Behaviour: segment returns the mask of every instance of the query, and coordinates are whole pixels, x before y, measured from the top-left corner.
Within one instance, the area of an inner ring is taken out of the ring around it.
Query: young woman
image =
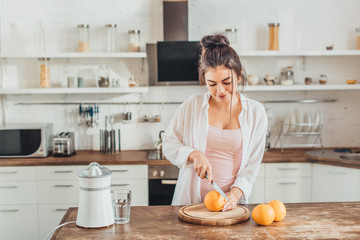
[[[200,83],[206,85],[208,91],[204,94],[192,95],[178,108],[168,128],[163,136],[163,152],[167,159],[180,168],[178,180],[173,198],[172,205],[184,205],[202,202],[207,192],[214,190],[209,183],[212,179],[219,185],[226,194],[228,198],[222,211],[233,209],[239,203],[246,203],[251,193],[264,153],[267,125],[267,119],[264,107],[257,101],[247,98],[237,91],[238,84],[246,81],[243,68],[237,53],[230,47],[228,39],[224,35],[217,34],[203,37],[200,43],[202,48],[202,54],[199,61],[199,73]],[[207,172],[208,179],[204,179]]]

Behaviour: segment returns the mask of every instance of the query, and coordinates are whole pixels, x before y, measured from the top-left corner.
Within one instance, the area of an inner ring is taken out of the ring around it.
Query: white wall
[[[240,55],[242,50],[265,50],[267,46],[267,23],[276,21],[280,22],[280,50],[323,50],[327,44],[334,44],[336,50],[354,48],[354,29],[360,21],[359,9],[360,2],[356,0],[341,1],[337,0],[297,1],[293,0],[257,1],[246,0],[238,1],[208,1],[190,0],[189,5],[189,32],[190,40],[198,40],[204,35],[222,31],[226,28],[234,27],[238,29],[237,44]],[[92,1],[2,0],[1,5],[1,52],[20,52],[33,53],[38,52],[40,28],[45,28],[46,52],[70,52],[76,49],[76,25],[80,23],[89,23],[91,30],[91,50],[96,51],[104,51],[104,25],[108,23],[118,23],[118,51],[125,51],[127,43],[127,30],[132,29],[141,29],[142,43],[161,41],[163,37],[162,0],[123,0]],[[104,117],[129,110],[133,112],[133,122],[129,123],[116,122],[115,128],[121,128],[121,149],[135,149],[152,148],[158,139],[158,132],[166,128],[178,104],[158,104],[148,105],[100,104],[100,127],[89,128],[79,124],[78,105],[46,105],[42,104],[28,105],[21,105],[20,102],[80,102],[84,101],[125,103],[142,101],[165,102],[181,102],[192,93],[205,91],[202,87],[181,86],[179,87],[151,87],[149,92],[144,94],[116,95],[81,95],[7,96],[3,103],[2,118],[6,123],[43,122],[53,122],[55,133],[62,131],[75,131],[77,149],[99,149],[98,130],[104,128]],[[246,92],[246,87],[244,94],[261,101],[274,100],[309,99],[336,99],[336,103],[298,104],[293,103],[279,104],[266,104],[268,113],[273,144],[279,130],[278,121],[284,117],[287,111],[297,108],[314,113],[317,109],[324,113],[324,125],[323,135],[324,145],[329,147],[344,146],[360,146],[360,125],[357,121],[360,117],[360,91],[309,91],[287,92]],[[306,75],[316,80],[322,72],[328,75],[329,83],[345,83],[346,79],[353,78],[360,80],[360,57],[242,57],[248,74],[254,73],[262,77],[267,73],[273,72],[279,75],[281,67],[293,65],[295,70],[295,83],[302,84]],[[147,71],[145,61],[138,59],[127,60],[95,59],[51,59],[51,81],[53,86],[66,86],[66,76],[74,75],[81,69],[92,69],[95,74],[98,65],[107,64],[112,68],[113,74],[125,84],[130,75],[134,75],[142,85],[147,85]],[[37,87],[36,70],[37,59],[2,59],[2,88]],[[141,123],[137,120],[145,114],[154,115],[161,113],[162,123]],[[302,142],[309,142],[313,139],[306,139]]]

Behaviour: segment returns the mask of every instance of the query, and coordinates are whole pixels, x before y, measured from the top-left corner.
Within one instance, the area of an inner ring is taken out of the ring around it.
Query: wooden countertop
[[[0,166],[39,166],[72,165],[87,165],[91,162],[97,162],[103,165],[137,164],[158,165],[170,165],[171,163],[167,160],[148,160],[147,158],[148,150],[131,150],[118,152],[115,154],[105,154],[98,151],[83,150],[81,151],[77,151],[76,155],[68,157],[56,157],[50,156],[46,158],[34,158],[0,159]],[[313,149],[286,149],[282,153],[280,149],[272,149],[264,153],[263,163],[275,163],[298,162],[306,162],[340,166],[360,169],[360,161],[341,159],[332,159],[327,157],[326,155],[313,157],[305,153]]]
[[[274,222],[270,225],[266,226],[261,226],[255,223],[251,218],[247,221],[238,224],[227,226],[204,226],[196,225],[184,222],[177,218],[177,214],[180,206],[157,206],[135,207],[131,207],[131,219],[129,224],[115,224],[109,227],[97,229],[87,229],[76,226],[73,222],[57,230],[52,239],[62,240],[69,239],[75,239],[79,240],[86,239],[235,239],[334,239],[360,239],[360,219],[358,215],[360,211],[360,202],[338,202],[336,203],[291,203],[285,204],[287,211],[286,218],[279,222]],[[77,208],[69,208],[61,222],[62,223],[76,220],[77,212]],[[245,205],[251,212],[256,205],[254,204]]]

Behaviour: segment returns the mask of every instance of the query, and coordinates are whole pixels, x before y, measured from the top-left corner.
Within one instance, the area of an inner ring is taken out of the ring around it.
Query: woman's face
[[[216,68],[210,68],[205,74],[205,80],[207,87],[213,98],[217,101],[230,101],[232,93],[236,91],[237,87],[237,78],[235,73],[234,75],[234,71],[231,75],[231,70],[223,66],[220,66]],[[234,80],[233,82],[232,79],[233,76]],[[233,83],[234,81],[234,86],[233,87]]]

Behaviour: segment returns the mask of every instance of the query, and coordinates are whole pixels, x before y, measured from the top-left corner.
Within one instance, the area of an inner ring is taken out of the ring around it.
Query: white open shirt
[[[163,135],[163,152],[167,159],[180,168],[179,175],[171,205],[187,205],[201,202],[200,189],[200,179],[197,175],[192,164],[187,163],[188,155],[195,150],[205,153],[207,140],[208,128],[208,114],[210,91],[203,94],[196,94],[191,96],[182,104],[178,108],[169,126]],[[263,157],[265,145],[267,126],[267,119],[264,107],[257,101],[247,98],[241,94],[242,111],[239,116],[239,121],[242,132],[243,139],[243,154],[241,166],[237,174],[236,179],[233,185],[241,189],[244,193],[238,203],[247,203]]]

